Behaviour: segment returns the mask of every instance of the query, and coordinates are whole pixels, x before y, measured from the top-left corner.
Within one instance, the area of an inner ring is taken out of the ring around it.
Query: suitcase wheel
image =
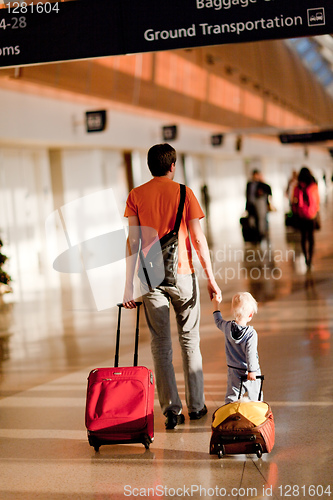
[[[256,454],[258,458],[261,458],[263,453],[263,450],[261,444],[256,444]]]
[[[150,446],[150,445],[153,441],[153,440],[148,434],[144,436],[143,440],[143,444],[145,448],[146,449],[148,450]]]
[[[217,454],[219,459],[223,458],[223,457],[225,454],[225,449],[223,445],[218,445],[218,449],[219,447]]]
[[[98,440],[88,432],[88,439],[89,445],[93,447],[95,451],[95,452],[99,452],[100,445]]]

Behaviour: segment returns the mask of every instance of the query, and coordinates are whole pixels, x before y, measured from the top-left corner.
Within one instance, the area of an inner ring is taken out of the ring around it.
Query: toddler
[[[227,390],[225,398],[225,403],[233,402],[238,400],[241,380],[241,376],[247,375],[247,380],[243,385],[243,392],[247,391],[249,399],[254,401],[258,401],[260,388],[260,379],[256,380],[256,376],[261,374],[257,349],[258,337],[256,330],[248,324],[258,309],[257,302],[249,292],[241,292],[234,295],[232,299],[232,312],[234,317],[234,321],[225,321],[223,318],[219,309],[219,302],[214,295],[212,299],[213,310],[213,314],[216,326],[225,333],[225,346],[228,371],[227,380]]]

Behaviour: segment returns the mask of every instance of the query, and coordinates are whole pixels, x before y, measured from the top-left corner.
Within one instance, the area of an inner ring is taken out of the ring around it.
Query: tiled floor
[[[225,354],[222,336],[213,324],[208,297],[202,282],[202,301],[201,343],[204,362],[205,388],[208,415],[199,421],[189,421],[172,431],[164,431],[164,419],[155,400],[155,440],[148,451],[141,445],[102,446],[98,454],[88,445],[84,423],[86,380],[91,367],[112,365],[113,342],[116,325],[116,311],[67,313],[61,318],[51,320],[54,301],[51,296],[46,314],[41,313],[39,306],[17,304],[7,313],[14,322],[24,315],[28,329],[46,328],[50,335],[40,339],[17,342],[17,335],[2,352],[0,379],[0,500],[115,499],[144,497],[163,498],[233,498],[242,499],[318,498],[329,499],[333,494],[333,439],[332,435],[333,385],[332,353],[333,283],[332,201],[323,209],[323,229],[316,234],[316,259],[312,273],[305,273],[297,244],[287,244],[283,227],[273,232],[271,253],[264,250],[254,258],[253,248],[249,247],[241,260],[231,259],[223,264],[223,270],[219,277],[224,295],[222,310],[228,317],[232,293],[239,289],[251,291],[259,302],[259,311],[253,323],[259,333],[259,352],[262,371],[265,375],[264,396],[273,409],[276,428],[276,441],[272,452],[259,459],[254,455],[227,456],[222,459],[209,455],[211,413],[223,403],[226,384]],[[131,312],[125,312],[123,327],[123,340],[120,364],[130,364],[132,360],[130,335],[133,327]],[[139,363],[152,368],[147,328],[142,317]],[[182,398],[185,398],[179,349],[175,338],[174,349],[175,365]]]

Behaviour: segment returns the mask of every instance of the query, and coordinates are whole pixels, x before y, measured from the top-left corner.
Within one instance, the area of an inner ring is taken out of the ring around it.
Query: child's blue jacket
[[[251,372],[255,372],[259,370],[259,359],[257,350],[258,342],[258,336],[256,330],[251,325],[243,326],[239,325],[234,321],[228,321],[224,320],[220,311],[215,311],[213,314],[216,326],[225,333],[225,348],[227,361],[227,365],[231,368],[234,368]]]

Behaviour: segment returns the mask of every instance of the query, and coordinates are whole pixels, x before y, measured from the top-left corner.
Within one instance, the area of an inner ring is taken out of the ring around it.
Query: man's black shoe
[[[190,420],[197,420],[201,419],[204,415],[206,415],[208,410],[207,409],[206,405],[204,405],[204,407],[199,411],[190,412],[189,415]]]
[[[185,422],[185,418],[183,414],[178,414],[178,415],[171,410],[170,410],[165,413],[166,418],[165,425],[166,429],[174,429],[177,425],[182,424]]]

